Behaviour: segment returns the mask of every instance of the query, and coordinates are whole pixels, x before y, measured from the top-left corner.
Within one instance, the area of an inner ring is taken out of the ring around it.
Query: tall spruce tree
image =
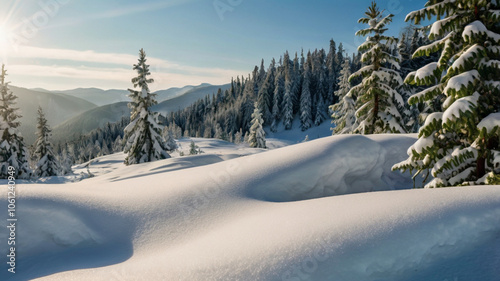
[[[349,60],[345,60],[342,66],[338,83],[339,90],[335,92],[336,99],[340,101],[336,104],[330,106],[331,111],[333,112],[332,116],[335,127],[332,129],[334,134],[345,134],[352,133],[357,127],[357,122],[356,113],[355,102],[353,98],[350,94],[351,84],[350,86],[349,78],[351,75],[351,66]]]
[[[350,95],[357,97],[357,113],[359,124],[355,131],[366,134],[393,132],[405,132],[405,128],[401,125],[402,117],[397,108],[395,102],[402,106],[404,102],[400,95],[395,89],[402,84],[402,80],[399,74],[395,69],[399,69],[399,65],[396,57],[391,54],[392,48],[398,41],[393,37],[383,35],[387,30],[386,26],[392,21],[393,14],[384,17],[374,1],[371,5],[365,13],[366,17],[360,18],[359,23],[369,24],[368,28],[358,31],[355,35],[362,36],[366,36],[370,34],[365,42],[358,47],[358,50],[363,53],[362,61],[366,66],[362,68],[351,76],[350,80],[360,76],[364,78],[361,83],[351,89]]]
[[[252,118],[253,118],[248,141],[250,147],[261,148],[266,148],[265,131],[264,131],[262,126],[263,122],[262,115],[257,103],[256,102],[254,113],[252,114]]]
[[[37,139],[35,143],[35,153],[37,164],[36,163],[35,176],[38,177],[42,177],[57,176],[59,173],[59,167],[58,162],[54,154],[50,138],[51,138],[51,129],[49,125],[41,107],[38,108],[37,129]]]
[[[18,129],[21,123],[17,120],[21,117],[18,110],[15,106],[17,97],[9,90],[9,83],[5,81],[7,73],[3,64],[0,76],[0,178],[6,179],[13,173],[9,174],[9,166],[14,167],[15,171],[14,177],[18,179],[27,179],[31,177],[32,171],[29,165],[29,160],[30,158],[28,149],[25,144],[23,138]]]
[[[276,69],[277,70],[275,78],[275,84],[273,100],[272,118],[271,129],[272,132],[276,132],[278,127],[279,122],[282,114],[281,105],[283,97],[284,89],[284,76],[283,67],[281,66]]]
[[[283,64],[285,79],[284,91],[282,107],[283,116],[283,123],[286,131],[292,129],[293,115],[293,102],[294,98],[293,87],[294,80],[293,79],[293,71],[288,52],[286,52],[284,56],[284,64]]]
[[[337,68],[336,48],[336,44],[335,42],[332,38],[330,41],[330,47],[329,52],[327,56],[326,67],[327,65],[328,75],[328,91],[326,103],[329,104],[333,104],[339,101],[335,98],[335,97],[334,93],[337,88]]]
[[[72,166],[74,163],[72,159],[70,154],[66,148],[64,148],[62,152],[57,156],[60,169],[59,170],[59,175],[63,176],[66,175],[73,173],[72,168]]]
[[[128,105],[131,110],[131,116],[129,125],[124,130],[124,151],[127,155],[124,163],[128,165],[154,161],[162,159],[170,158],[167,152],[167,148],[161,137],[162,129],[157,120],[157,114],[151,111],[151,107],[157,103],[155,99],[155,94],[150,93],[148,84],[154,83],[153,79],[147,78],[151,74],[149,70],[149,65],[146,64],[146,54],[142,48],[139,53],[138,63],[134,65],[133,69],[137,72],[138,76],[132,79],[133,89],[129,89],[131,101]],[[135,88],[140,88],[136,91]]]
[[[316,103],[316,112],[315,116],[314,121],[315,126],[318,126],[325,121],[327,117],[326,112],[326,108],[324,100],[323,95],[319,95],[318,99]]]
[[[433,42],[416,50],[414,57],[428,56],[436,52],[441,52],[439,60],[428,64],[407,76],[406,83],[431,87],[412,96],[409,101],[411,103],[435,101],[436,97],[442,95],[446,98],[442,104],[443,111],[430,114],[419,132],[419,140],[408,150],[409,158],[405,161],[395,165],[393,169],[416,171],[414,177],[423,173],[427,176],[431,173],[434,178],[426,187],[435,187],[478,184],[500,184],[500,34],[499,13],[500,5],[499,1],[472,0],[438,1],[434,0],[427,3],[426,8],[410,13],[405,20],[414,20],[416,25],[426,18],[437,17],[429,32],[429,38]]]
[[[171,128],[165,127],[163,131],[164,142],[166,147],[167,151],[171,152],[177,149],[178,146],[176,140],[175,142],[174,134]]]
[[[310,87],[310,67],[306,65],[304,68],[304,78],[302,88],[302,92],[300,98],[300,112],[301,130],[304,131],[312,127],[313,122],[312,117],[312,105]]]
[[[259,90],[257,100],[259,107],[262,108],[263,117],[265,124],[270,124],[272,119],[272,109],[273,97],[275,81],[275,60],[273,59],[269,68],[266,76],[261,88]]]

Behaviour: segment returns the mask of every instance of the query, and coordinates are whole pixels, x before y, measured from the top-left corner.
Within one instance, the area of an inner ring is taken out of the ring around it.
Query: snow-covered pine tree
[[[266,148],[265,131],[264,131],[262,126],[263,122],[262,115],[259,108],[257,104],[255,104],[255,109],[253,114],[252,115],[253,120],[252,121],[252,125],[250,129],[250,132],[248,140],[250,147],[262,148]]]
[[[314,118],[314,122],[317,127],[327,119],[327,107],[325,104],[325,99],[328,99],[328,92],[329,88],[328,83],[328,79],[326,69],[326,64],[323,63],[320,70],[319,77],[317,84],[317,89],[316,98],[312,98],[313,104],[317,104],[313,108]],[[323,49],[319,54],[324,54]]]
[[[239,131],[235,133],[234,139],[234,143],[236,144],[240,144],[243,140],[243,133],[241,127]]]
[[[257,77],[257,88],[260,90],[264,82],[267,75],[264,66],[264,58],[263,60],[262,58],[261,63]],[[256,95],[258,92],[257,90]]]
[[[302,76],[302,70],[300,66],[300,62],[297,53],[295,53],[295,57],[291,66],[291,70],[292,88],[292,99],[293,109],[292,114],[294,114],[300,112],[300,97],[302,89],[301,90],[303,81]]]
[[[197,146],[193,140],[192,140],[190,144],[190,150],[189,155],[196,155],[200,153],[199,147]]]
[[[263,109],[263,118],[265,123],[271,123],[272,115],[271,111],[272,107],[274,89],[275,79],[275,61],[273,58],[272,61],[262,86],[259,91],[257,99],[259,107]]]
[[[326,113],[324,100],[322,95],[319,95],[319,97],[316,106],[316,112],[315,116],[314,121],[315,126],[318,126],[326,120]]]
[[[333,112],[332,116],[335,127],[332,129],[334,134],[347,134],[352,133],[358,126],[357,122],[355,102],[353,98],[350,94],[351,85],[349,81],[349,77],[351,76],[351,65],[349,60],[345,60],[342,66],[338,83],[339,90],[335,92],[336,100],[339,100],[339,102],[335,104],[330,106],[331,111]]]
[[[177,149],[177,144],[175,140],[174,135],[171,129],[166,127],[165,126],[164,132],[163,130],[164,141],[167,151],[171,152]]]
[[[97,139],[94,143],[93,152],[93,156],[95,157],[99,157],[104,155],[102,150],[102,146],[100,142]]]
[[[408,100],[416,91],[416,87],[413,86],[406,83],[404,83],[396,89],[400,94],[404,101],[404,105],[403,106],[396,104],[398,111],[402,113],[403,124],[407,132],[415,133],[418,132],[419,124],[419,115],[420,113],[417,105],[409,105]],[[413,33],[414,26],[410,26],[406,28],[406,32],[401,34],[401,38],[398,43],[397,49],[400,62],[400,68],[399,72],[402,77],[404,77],[410,72],[414,69],[414,64],[411,57],[408,37],[407,36],[411,31],[412,35]]]
[[[283,69],[281,66],[277,68],[275,79],[275,86],[273,100],[272,118],[271,129],[272,132],[276,132],[281,116],[282,111],[281,110],[281,105],[283,96],[284,88],[284,80]]]
[[[59,167],[58,162],[53,152],[52,145],[50,140],[51,134],[51,129],[49,125],[41,107],[38,108],[37,129],[37,139],[35,143],[35,153],[37,164],[36,163],[35,176],[38,177],[44,177],[57,176],[59,172]]]
[[[310,68],[307,62],[304,68],[304,76],[302,88],[302,92],[300,98],[300,112],[301,130],[304,131],[312,127],[312,106],[310,88]]]
[[[59,175],[64,176],[72,173],[72,166],[74,163],[70,154],[66,148],[61,152],[61,153],[58,158],[60,158],[58,160],[60,169],[59,171]]]
[[[245,143],[248,143],[249,137],[249,133],[247,130],[246,132],[243,139]]]
[[[127,165],[149,162],[162,159],[170,158],[167,152],[167,149],[161,137],[162,129],[155,117],[155,113],[151,111],[151,107],[157,103],[155,99],[155,94],[150,93],[148,84],[153,83],[153,79],[147,78],[150,74],[149,67],[146,63],[146,54],[142,48],[139,54],[138,62],[133,69],[137,71],[138,76],[133,78],[132,81],[134,88],[139,88],[139,92],[133,89],[129,89],[131,101],[128,108],[131,108],[131,116],[129,125],[125,128],[124,145],[124,151],[127,155],[124,163]]]
[[[327,105],[328,104],[333,104],[339,101],[334,98],[334,93],[337,87],[337,77],[338,73],[337,73],[336,50],[336,44],[335,42],[332,38],[330,41],[330,47],[329,52],[327,56],[326,67],[327,65],[328,75],[328,95],[327,93],[328,100],[326,100]]]
[[[342,42],[340,42],[338,48],[336,57],[337,67],[337,73],[341,73],[340,72],[342,66],[342,62],[345,61],[344,55],[345,51],[345,48],[344,50],[343,46]]]
[[[286,91],[285,89],[285,93],[283,99],[283,122],[285,130],[290,130],[292,127],[293,117],[293,93],[290,91]],[[290,84],[287,85],[291,85],[291,82]]]
[[[102,143],[101,152],[101,156],[107,155],[111,154],[109,147],[106,140]]]
[[[182,138],[182,128],[177,125],[177,124],[174,123],[170,126],[172,126],[172,131],[175,139],[179,139]]]
[[[432,25],[428,38],[434,42],[420,48],[415,52],[414,57],[425,56],[441,51],[439,62],[432,62],[407,76],[406,82],[431,87],[412,96],[409,101],[413,104],[419,102],[428,102],[443,94],[446,98],[442,106],[444,111],[430,114],[419,132],[419,140],[408,150],[409,158],[405,161],[395,165],[393,169],[416,171],[415,176],[430,171],[434,179],[425,187],[435,187],[478,184],[500,184],[500,17],[500,5],[499,1],[458,0],[454,1],[429,1],[424,9],[410,13],[405,20],[414,20],[416,24],[435,15],[437,19]]]
[[[293,116],[293,101],[294,97],[293,88],[293,76],[292,78],[293,72],[292,67],[290,64],[290,60],[287,51],[284,57],[284,62],[283,69],[284,67],[285,82],[283,100],[282,106],[283,118],[283,123],[285,127],[285,130],[289,130],[292,128]]]
[[[203,138],[212,138],[212,131],[211,127],[207,126],[206,126],[203,134]]]
[[[25,144],[22,136],[18,130],[20,123],[17,119],[21,117],[18,111],[15,107],[17,97],[9,90],[9,83],[5,81],[7,73],[3,64],[0,76],[0,179],[6,179],[10,176],[9,171],[9,165],[15,168],[16,174],[13,176],[18,179],[29,179],[32,175],[32,171],[29,165],[29,160],[30,158],[28,149]]]
[[[371,5],[365,13],[366,17],[361,18],[358,22],[368,24],[368,28],[358,31],[355,35],[362,36],[366,36],[373,33],[373,35],[368,36],[365,42],[358,47],[358,51],[362,52],[362,62],[366,65],[358,71],[351,75],[350,80],[355,79],[357,77],[364,77],[361,83],[351,88],[350,95],[356,97],[357,107],[357,116],[359,124],[355,131],[366,134],[393,132],[405,132],[404,128],[401,124],[402,118],[393,101],[397,101],[402,106],[404,103],[400,95],[395,89],[403,83],[399,73],[393,69],[399,69],[399,65],[395,56],[391,55],[392,46],[396,45],[397,41],[394,37],[385,36],[386,27],[392,20],[393,15],[391,14],[384,17],[374,1]]]
[[[246,81],[243,94],[242,99],[240,110],[242,114],[242,126],[240,126],[246,130],[250,128],[251,124],[252,116],[251,118],[252,113],[254,110],[254,103],[256,94],[254,94],[255,86],[254,78],[253,80],[249,75],[248,79]]]
[[[217,123],[215,129],[215,133],[214,137],[215,139],[219,139],[222,140],[223,138],[223,132],[222,128],[219,123]]]
[[[120,135],[118,135],[113,143],[113,152],[115,153],[124,151],[123,150],[123,143],[122,139]]]

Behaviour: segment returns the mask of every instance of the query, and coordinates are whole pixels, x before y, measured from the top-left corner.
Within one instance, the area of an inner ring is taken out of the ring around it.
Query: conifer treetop
[[[7,121],[9,128],[16,128],[20,126],[20,122],[16,120],[22,116],[18,112],[18,108],[12,107],[15,105],[17,97],[10,91],[9,86],[10,82],[6,82],[7,71],[4,64],[2,64],[2,68],[0,76],[0,93],[1,97],[0,110],[1,116],[6,123]]]
[[[138,77],[134,77],[132,80],[135,89],[136,88],[138,87],[145,90],[149,93],[149,88],[148,84],[153,83],[154,79],[150,78],[146,78],[151,74],[149,70],[149,66],[150,65],[146,64],[147,60],[145,51],[144,51],[142,47],[139,52],[139,56],[138,63],[134,65],[133,70],[136,70],[138,74]]]

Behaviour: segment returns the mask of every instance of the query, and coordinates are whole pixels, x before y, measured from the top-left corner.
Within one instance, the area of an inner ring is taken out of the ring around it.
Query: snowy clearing
[[[390,171],[392,165],[407,158],[406,151],[416,140],[416,135],[381,135],[371,136],[348,135],[322,138],[273,150],[254,149],[217,140],[194,139],[204,153],[200,155],[179,157],[127,167],[123,165],[124,154],[115,154],[99,158],[91,165],[91,171],[97,176],[75,182],[57,183],[56,179],[48,179],[42,184],[18,184],[18,273],[13,275],[4,270],[0,274],[1,280],[22,280],[38,278],[45,280],[444,280],[495,280],[500,274],[500,187],[492,186],[407,190],[413,185],[410,176]],[[188,150],[188,140],[184,140],[181,147]],[[1,243],[0,249],[6,253],[6,243]],[[6,202],[0,202],[0,208],[7,209]],[[0,239],[6,241],[6,233],[2,231]],[[84,172],[87,168],[77,167],[76,172]]]

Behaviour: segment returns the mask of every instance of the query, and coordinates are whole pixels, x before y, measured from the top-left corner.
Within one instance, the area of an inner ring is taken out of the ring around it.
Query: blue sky
[[[328,48],[331,37],[338,43],[342,42],[350,53],[365,39],[354,36],[355,31],[363,27],[357,23],[372,0],[280,0],[173,0],[167,1],[103,0],[2,0],[2,9],[0,13],[0,54],[2,62],[6,64],[12,84],[29,88],[66,89],[81,87],[90,87],[127,89],[134,74],[131,69],[137,58],[138,49],[144,48],[150,60],[152,75],[157,80],[152,89],[162,89],[206,82],[214,84],[228,83],[232,76],[247,74],[263,57],[267,66],[272,57],[278,58],[286,50],[292,52],[320,48]],[[378,5],[387,12],[395,14],[394,21],[389,27],[392,34],[397,35],[401,27],[405,26],[404,18],[408,12],[422,8],[426,0],[379,0]]]

